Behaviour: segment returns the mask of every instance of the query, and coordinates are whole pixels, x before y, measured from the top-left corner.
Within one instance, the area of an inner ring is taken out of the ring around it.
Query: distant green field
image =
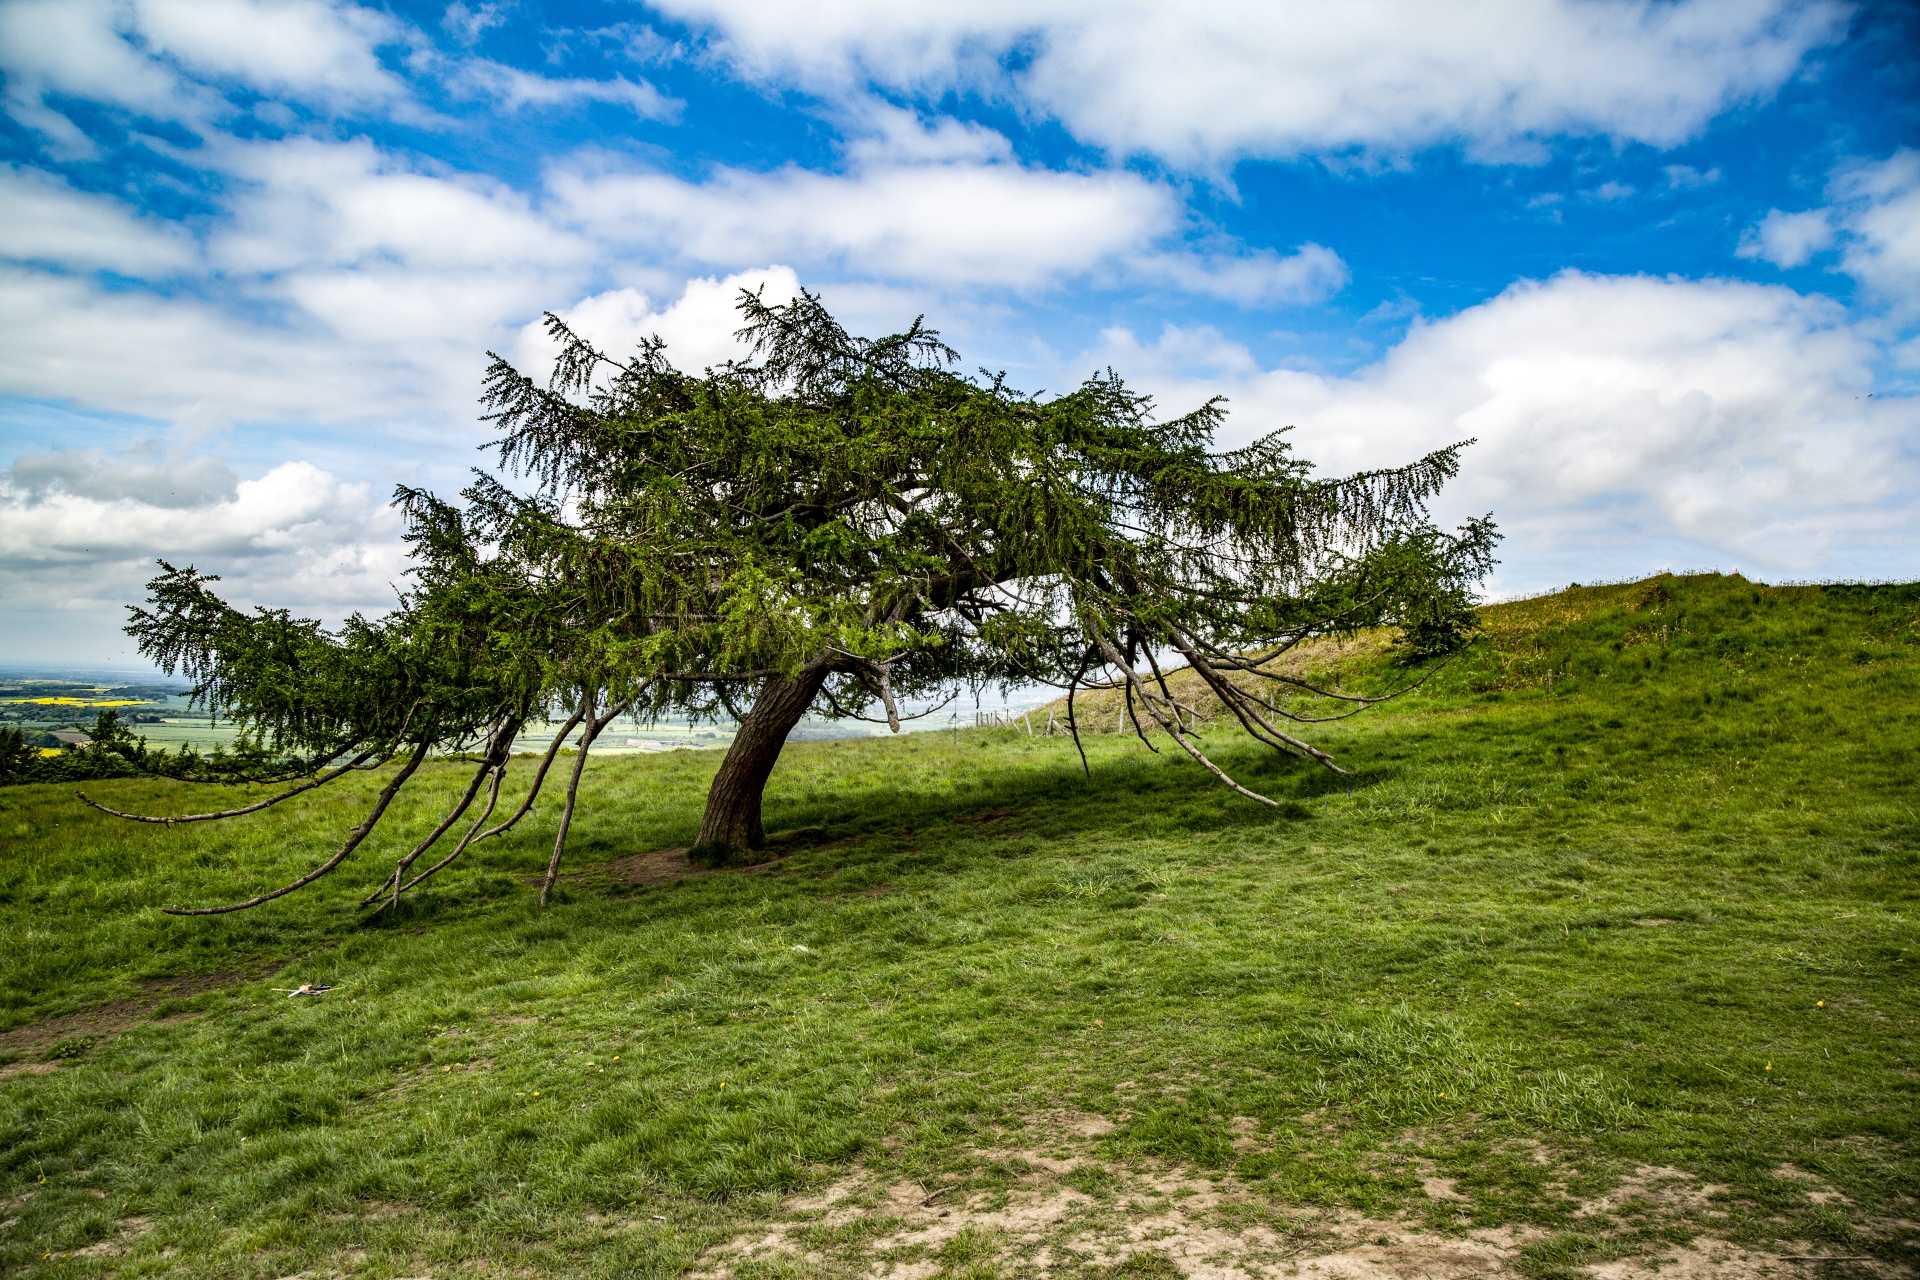
[[[793,744],[773,778],[768,829],[825,828],[824,840],[764,868],[674,879],[664,849],[689,843],[718,751],[635,754],[591,762],[566,885],[545,912],[528,886],[553,841],[553,805],[397,910],[368,919],[352,905],[455,793],[465,771],[444,762],[356,861],[307,892],[240,915],[182,920],[156,908],[235,901],[322,860],[378,783],[367,777],[234,823],[165,828],[113,823],[51,786],[0,789],[0,1220],[0,1274],[23,1276],[893,1275],[899,1279],[1191,1274],[1209,1265],[1274,1276],[1339,1254],[1347,1274],[1572,1276],[1617,1258],[1723,1259],[1769,1274],[1893,1274],[1920,1261],[1920,786],[1920,589],[1770,588],[1710,575],[1569,592],[1485,610],[1486,637],[1415,696],[1312,734],[1356,774],[1350,780],[1252,748],[1216,721],[1206,747],[1279,809],[1231,796],[1176,751],[1154,756],[1087,704],[1089,781],[1069,741],[1002,729]],[[118,781],[89,788],[118,806],[181,813],[230,791]],[[1364,642],[1311,657],[1323,674],[1366,688],[1391,679],[1390,654]],[[309,981],[338,987],[313,1001],[278,993]]]

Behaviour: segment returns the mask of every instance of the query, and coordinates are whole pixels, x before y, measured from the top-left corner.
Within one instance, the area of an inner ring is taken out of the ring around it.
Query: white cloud
[[[443,14],[441,24],[444,29],[466,44],[473,44],[489,29],[503,24],[506,20],[505,6],[500,3],[484,3],[471,7],[457,1],[447,6]]]
[[[1248,306],[1303,304],[1321,301],[1341,291],[1350,276],[1346,264],[1333,250],[1311,242],[1284,256],[1272,251],[1203,253],[1183,252],[1141,254],[1133,262],[1135,273],[1147,280],[1161,279],[1185,293],[1213,296]]]
[[[1718,165],[1703,172],[1692,166],[1675,164],[1662,168],[1670,188],[1676,190],[1690,190],[1714,184],[1722,180],[1723,174]]]
[[[1825,210],[1817,210],[1789,213],[1774,209],[1744,235],[1736,251],[1739,257],[1762,259],[1784,268],[1799,267],[1834,243],[1834,229]]]
[[[1920,400],[1871,396],[1877,348],[1828,300],[1750,283],[1564,274],[1546,282],[1517,284],[1496,298],[1441,321],[1417,324],[1386,358],[1350,376],[1254,370],[1244,350],[1175,331],[1151,345],[1116,330],[1093,358],[1148,375],[1144,382],[1170,410],[1220,390],[1231,396],[1233,441],[1290,423],[1302,454],[1334,472],[1393,463],[1462,438],[1478,438],[1445,502],[1453,516],[1491,509],[1510,536],[1504,552],[1523,577],[1554,557],[1632,572],[1657,566],[1661,548],[1679,547],[1776,571],[1810,573],[1911,572]]]
[[[642,291],[629,287],[593,295],[557,313],[578,333],[616,359],[626,357],[644,340],[656,336],[667,342],[667,357],[681,370],[696,372],[748,355],[746,348],[731,336],[741,326],[736,304],[742,289],[758,293],[768,304],[783,304],[798,295],[801,281],[790,267],[776,265],[717,278],[698,278],[688,281],[679,299],[658,311]],[[515,351],[516,362],[522,370],[533,374],[546,368],[554,352],[541,321],[522,329]]]
[[[837,173],[788,166],[770,172],[718,167],[700,181],[606,166],[587,157],[553,168],[547,185],[569,218],[600,239],[656,243],[689,264],[727,268],[754,261],[788,261],[815,273],[934,286],[946,290],[1039,290],[1084,277],[1106,284],[1148,283],[1254,306],[1319,301],[1345,284],[1347,268],[1330,249],[1310,243],[1287,255],[1246,249],[1228,240],[1188,250],[1180,197],[1173,187],[1124,170],[1059,171],[1018,163],[1005,136],[946,118],[925,123],[897,110],[868,109],[853,122],[862,131],[848,147],[846,171]]]
[[[82,159],[97,154],[93,142],[80,128],[45,100],[51,96],[65,96],[114,105],[165,118],[208,111],[210,98],[183,84],[174,71],[139,53],[127,39],[126,9],[110,0],[12,0],[0,7],[0,72],[5,72],[7,109],[20,121],[45,136],[57,159]]]
[[[1736,253],[1743,257],[1759,258],[1786,268],[1801,266],[1818,253],[1837,246],[1841,249],[1839,269],[1858,279],[1872,296],[1904,312],[1920,309],[1920,150],[1901,149],[1882,161],[1851,160],[1835,169],[1828,185],[1829,206],[1794,213],[1772,210],[1743,236]]]
[[[43,135],[60,158],[86,158],[95,152],[93,141],[48,100],[74,97],[200,128],[230,110],[223,91],[232,85],[327,109],[376,108],[408,114],[409,90],[378,60],[378,47],[407,41],[407,29],[372,9],[315,0],[9,0],[0,6],[0,70],[6,74],[6,104],[14,116]]]
[[[1842,263],[1843,268],[1878,294],[1907,307],[1920,307],[1920,151],[1903,149],[1884,161],[1847,168],[1835,177],[1834,190],[1840,199],[1848,240]]]
[[[541,215],[527,198],[492,180],[419,172],[363,141],[336,144],[297,138],[276,144],[218,143],[213,149],[228,178],[230,213],[205,231],[205,264],[186,276],[194,292],[107,286],[70,274],[70,268],[103,265],[151,278],[172,275],[186,251],[111,203],[24,178],[0,188],[0,200],[24,190],[36,217],[0,233],[0,249],[37,264],[0,269],[0,321],[12,337],[0,353],[0,393],[71,400],[93,407],[215,424],[241,419],[345,421],[429,415],[470,416],[486,348],[511,336],[528,318],[584,291],[599,272],[601,248]]]
[[[285,606],[335,622],[352,610],[379,611],[391,606],[406,563],[397,512],[373,500],[366,484],[348,484],[308,462],[285,462],[254,478],[235,481],[219,462],[201,457],[161,464],[91,455],[42,454],[19,459],[0,485],[0,591],[14,606],[0,615],[0,644],[17,660],[75,660],[74,638],[85,637],[80,653],[95,655],[124,621],[124,605],[141,601],[157,556],[222,575],[221,594],[241,606],[259,603]]]
[[[783,258],[866,277],[964,287],[1035,288],[1091,271],[1105,261],[1175,231],[1179,214],[1172,191],[1125,172],[1065,173],[1002,163],[947,161],[935,163],[871,162],[844,176],[789,166],[768,173],[720,167],[699,183],[664,174],[556,170],[548,184],[571,216],[598,236],[659,244],[687,261],[724,267]]]
[[[57,178],[32,170],[0,165],[0,258],[56,264],[69,269],[102,269],[149,279],[175,274],[198,265],[197,245],[178,225],[136,216],[118,200],[79,192]]]
[[[473,59],[459,64],[450,77],[457,87],[470,95],[489,98],[511,112],[531,107],[563,107],[587,100],[626,106],[642,119],[669,121],[677,120],[684,104],[663,94],[647,82],[634,83],[620,76],[610,80],[542,77],[489,60]]]
[[[1238,157],[1363,152],[1396,153],[1436,144],[1461,144],[1484,159],[1537,156],[1539,138],[1578,133],[1669,146],[1696,135],[1718,112],[1773,92],[1811,51],[1840,38],[1849,10],[1834,0],[1500,0],[1467,6],[1360,0],[1334,5],[1301,0],[982,0],[969,4],[900,5],[890,0],[828,0],[801,6],[767,0],[658,0],[656,7],[713,31],[720,50],[750,75],[847,97],[873,84],[936,96],[948,89],[982,88],[1059,119],[1082,140],[1123,153],[1151,153],[1182,164],[1213,167]]]
[[[339,106],[396,103],[409,97],[405,84],[382,66],[376,51],[380,46],[404,43],[408,33],[398,23],[372,9],[320,0],[133,0],[133,30],[148,49],[204,78],[235,81],[255,90],[296,100]]]

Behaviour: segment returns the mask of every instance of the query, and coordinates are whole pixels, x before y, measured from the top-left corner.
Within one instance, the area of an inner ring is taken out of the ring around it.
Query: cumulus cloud
[[[677,300],[659,309],[643,291],[629,287],[593,295],[558,313],[575,331],[615,358],[623,358],[647,338],[658,337],[667,343],[667,357],[680,369],[695,372],[747,356],[747,349],[732,336],[741,321],[736,306],[742,289],[759,294],[766,303],[776,305],[791,301],[801,289],[797,274],[789,267],[776,265],[717,278],[709,277],[690,280]],[[542,323],[532,323],[522,330],[515,348],[516,362],[525,371],[541,370],[551,359],[554,351]]]
[[[723,266],[780,258],[882,279],[923,281],[948,286],[1037,288],[1084,272],[1177,229],[1179,210],[1171,190],[1127,172],[1073,173],[1031,168],[1014,163],[943,159],[935,162],[862,161],[847,175],[787,166],[769,173],[722,167],[697,182],[661,173],[556,169],[548,183],[569,217],[601,237],[617,236],[667,245],[690,262]]]
[[[1834,240],[1834,229],[1826,210],[1817,210],[1789,213],[1774,209],[1744,235],[1736,251],[1739,257],[1760,259],[1784,268],[1799,267],[1831,246]]]
[[[161,233],[113,201],[78,194],[44,178],[0,173],[0,207],[15,205],[30,213],[0,229],[0,253],[31,262],[0,270],[0,319],[13,339],[0,352],[0,392],[78,401],[97,408],[213,422],[260,418],[336,421],[419,413],[463,413],[472,405],[485,350],[545,308],[582,295],[598,270],[600,247],[542,215],[526,197],[492,180],[423,172],[367,143],[293,139],[278,143],[217,144],[228,185],[228,216],[206,228],[204,245]],[[150,279],[171,276],[183,262],[203,288],[189,292],[98,282],[74,271],[98,266]]]
[[[1920,308],[1920,151],[1901,149],[1882,161],[1852,160],[1836,168],[1828,184],[1829,206],[1792,213],[1774,209],[1744,234],[1737,251],[1740,256],[1765,260],[1786,268],[1801,266],[1820,253],[1837,246],[1840,251],[1839,269],[1858,279],[1872,296],[1903,311]]]
[[[199,264],[196,243],[179,226],[135,215],[118,200],[78,191],[56,177],[28,169],[0,165],[0,258],[89,270],[106,270],[137,278],[167,277]]]
[[[124,606],[141,601],[157,556],[222,575],[222,593],[235,603],[286,605],[333,622],[356,610],[376,612],[390,606],[405,566],[397,513],[373,500],[366,484],[350,484],[307,462],[289,461],[251,479],[237,479],[217,460],[205,458],[170,460],[52,452],[18,458],[0,482],[0,589],[11,606],[0,614],[0,643],[15,660],[71,660],[73,639],[85,636],[83,652],[94,654],[124,620]]]
[[[153,118],[202,126],[230,110],[224,90],[234,86],[332,110],[377,107],[392,110],[411,101],[407,86],[380,63],[379,47],[406,41],[406,28],[372,9],[315,0],[10,0],[0,7],[0,71],[5,71],[7,105],[16,118],[39,132],[65,158],[87,158],[96,152],[91,140],[56,104],[63,98],[83,99]]]
[[[988,0],[966,5],[900,5],[887,0],[828,0],[799,7],[766,0],[657,0],[657,7],[711,32],[719,50],[750,75],[844,96],[874,84],[936,97],[955,87],[998,93],[1059,120],[1084,141],[1123,153],[1149,153],[1183,164],[1212,166],[1240,157],[1410,150],[1437,144],[1461,144],[1483,159],[1527,158],[1548,135],[1585,134],[1668,147],[1691,137],[1721,110],[1772,93],[1814,49],[1840,39],[1850,10],[1831,0],[1684,0],[1656,5],[1634,0],[1504,0],[1467,6],[1415,5],[1379,0],[1330,5],[1300,0],[1237,0],[1179,3],[1145,0]]]
[[[1181,199],[1175,188],[1126,170],[1061,171],[1020,164],[1003,134],[948,119],[924,122],[898,110],[866,110],[840,173],[788,166],[769,172],[718,166],[701,179],[627,169],[603,157],[586,156],[554,167],[546,182],[563,216],[597,238],[668,245],[687,263],[720,267],[771,260],[802,264],[810,273],[932,285],[945,290],[1039,290],[1084,277],[1111,284],[1151,284],[1255,306],[1318,301],[1345,283],[1346,265],[1326,247],[1310,243],[1287,255],[1248,249],[1228,240],[1188,249]]]
[[[408,32],[398,22],[372,9],[324,0],[134,0],[129,28],[149,50],[199,76],[236,82],[261,93],[331,106],[392,104],[409,97],[405,84],[382,65],[376,51],[382,46],[408,43]]]
[[[1917,472],[1912,441],[1920,438],[1920,400],[1871,396],[1877,349],[1832,301],[1749,283],[1567,274],[1542,282],[1524,282],[1454,317],[1416,325],[1384,359],[1349,376],[1254,368],[1246,352],[1206,336],[1172,330],[1154,343],[1114,330],[1093,359],[1140,371],[1171,407],[1223,390],[1231,397],[1233,441],[1289,423],[1302,453],[1333,472],[1389,464],[1468,437],[1477,439],[1446,502],[1455,516],[1491,509],[1509,533],[1508,558],[1523,579],[1556,559],[1650,570],[1668,549],[1779,572],[1816,573],[1867,563],[1908,574]],[[1181,372],[1211,362],[1204,378]]]
[[[1884,161],[1846,167],[1835,177],[1834,188],[1849,237],[1841,266],[1879,295],[1908,307],[1920,307],[1920,151],[1903,149]]]

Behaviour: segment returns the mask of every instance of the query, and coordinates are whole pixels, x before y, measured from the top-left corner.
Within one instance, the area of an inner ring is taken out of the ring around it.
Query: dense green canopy
[[[1487,520],[1445,534],[1430,523],[1425,504],[1457,469],[1459,445],[1395,469],[1319,479],[1276,432],[1240,450],[1211,452],[1221,400],[1164,421],[1111,370],[1051,399],[956,371],[957,355],[922,325],[873,341],[849,335],[812,294],[775,307],[748,293],[739,301],[750,358],[694,374],[675,368],[657,338],[623,361],[598,350],[550,315],[558,356],[544,385],[495,356],[484,387],[502,472],[478,475],[457,504],[403,488],[416,579],[391,615],[331,632],[277,610],[242,613],[221,602],[195,570],[167,568],[130,628],[149,658],[194,677],[199,699],[311,768],[362,765],[405,754],[396,790],[430,750],[479,749],[480,769],[444,832],[506,768],[512,740],[529,720],[570,716],[582,733],[553,862],[557,866],[586,748],[616,714],[734,718],[741,728],[716,780],[699,842],[711,857],[740,856],[761,845],[760,793],[788,731],[812,707],[837,716],[881,711],[897,729],[900,702],[993,682],[1125,687],[1137,730],[1163,733],[1237,789],[1201,750],[1160,674],[1169,662],[1194,666],[1252,736],[1279,749],[1333,762],[1281,725],[1308,717],[1275,696],[1277,656],[1309,637],[1397,625],[1410,660],[1443,656],[1465,637],[1470,587],[1487,572],[1495,536]],[[425,842],[374,897],[397,891]]]

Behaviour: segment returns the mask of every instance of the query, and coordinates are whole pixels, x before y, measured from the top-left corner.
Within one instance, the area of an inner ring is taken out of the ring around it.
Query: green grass
[[[215,989],[166,1001],[130,1030],[32,1047],[0,1083],[0,1268],[7,1275],[567,1274],[666,1274],[851,1167],[990,1187],[1006,1173],[979,1151],[1048,1141],[1046,1116],[1070,1109],[1115,1119],[1073,1184],[1098,1198],[1110,1171],[1175,1166],[1228,1178],[1268,1204],[1427,1214],[1438,1227],[1529,1223],[1544,1232],[1521,1261],[1536,1276],[1560,1275],[1687,1224],[1573,1212],[1637,1165],[1671,1166],[1720,1186],[1715,1230],[1737,1241],[1799,1240],[1912,1263],[1916,1178],[1920,687],[1920,591],[1774,588],[1706,576],[1568,593],[1488,611],[1489,637],[1418,696],[1316,735],[1358,774],[1353,784],[1210,732],[1207,745],[1247,783],[1289,802],[1274,812],[1229,795],[1184,759],[1111,734],[1089,739],[1090,782],[1068,743],[991,730],[791,745],[769,791],[769,829],[817,826],[848,842],[800,852],[775,867],[626,891],[584,875],[542,912],[527,885],[553,839],[550,807],[397,911],[367,921],[351,904],[461,783],[458,766],[440,764],[361,857],[310,891],[242,915],[182,920],[157,907],[235,900],[322,859],[378,779],[233,822],[167,829],[114,823],[49,786],[0,790],[0,1029],[138,996],[155,980],[232,973]],[[591,763],[573,868],[689,841],[716,755],[684,753]],[[108,803],[157,811],[229,794],[172,783],[95,783]],[[1434,1217],[1415,1172],[1420,1163],[1455,1180],[1465,1217]],[[993,1274],[963,1232],[938,1259],[946,1275]],[[1383,679],[1383,657],[1363,646],[1347,655],[1345,679]],[[1822,1204],[1776,1169],[1788,1162],[1845,1196]],[[308,980],[340,986],[315,1002],[273,992]]]

